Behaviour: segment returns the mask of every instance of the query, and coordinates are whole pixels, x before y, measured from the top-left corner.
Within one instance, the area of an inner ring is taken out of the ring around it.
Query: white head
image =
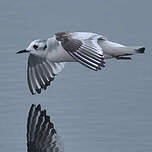
[[[17,52],[17,54],[22,53],[33,52],[31,53],[37,54],[41,52],[41,53],[45,51],[47,47],[47,41],[46,40],[38,39],[39,40],[35,40],[29,44],[29,46],[25,49]]]

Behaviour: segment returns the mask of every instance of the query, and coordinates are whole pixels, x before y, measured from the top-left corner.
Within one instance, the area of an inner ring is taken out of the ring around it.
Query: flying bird
[[[129,60],[131,59],[130,55],[133,55],[139,53],[144,53],[145,47],[142,46],[132,47],[125,46],[121,44],[115,43],[110,41],[105,37],[101,35],[95,33],[81,32],[58,32],[52,37],[45,40],[41,39],[35,40],[29,44],[29,46],[25,49],[17,52],[17,54],[21,53],[25,53],[29,52],[30,54],[28,59],[27,76],[28,84],[31,94],[41,93],[41,89],[46,89],[54,79],[56,75],[60,73],[64,67],[65,62],[78,62],[86,67],[95,71],[98,71],[105,67],[105,59],[115,58],[119,60]]]
[[[54,125],[50,120],[50,115],[49,117],[46,113],[46,110],[41,110],[41,106],[39,105],[35,106],[33,103],[30,109],[27,122],[27,151],[30,152],[63,152],[63,145],[59,137],[55,128],[54,129]]]

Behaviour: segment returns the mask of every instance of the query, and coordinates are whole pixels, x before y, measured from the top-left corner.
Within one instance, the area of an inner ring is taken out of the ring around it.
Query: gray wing
[[[101,67],[104,67],[105,62],[104,61],[103,52],[101,46],[100,48],[97,42],[97,38],[93,37],[84,40],[76,39],[72,38],[68,32],[59,32],[61,33],[56,33],[56,39],[61,42],[62,47],[77,61],[84,65],[85,66],[91,69],[96,71],[101,70]]]
[[[42,59],[34,55],[30,54],[28,60],[27,75],[28,85],[31,93],[34,94],[37,92],[39,94],[41,93],[41,89],[45,89],[44,90],[50,85],[51,81],[53,81],[56,75],[63,69],[64,65],[64,63],[59,63],[51,62],[47,60]]]
[[[27,123],[27,151],[30,152],[63,152],[63,147],[62,145],[52,122],[50,122],[50,117],[46,115],[46,110],[41,111],[41,107],[39,104],[38,106],[32,105],[29,112]]]

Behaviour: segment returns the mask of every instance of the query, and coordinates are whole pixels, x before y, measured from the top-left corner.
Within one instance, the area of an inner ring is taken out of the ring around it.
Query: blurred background
[[[141,1],[137,0],[102,0],[86,1],[78,0],[74,1],[68,0],[59,1],[47,0],[43,1],[39,0],[26,1],[22,0],[0,1],[0,97],[0,151],[4,151],[21,152],[26,150],[26,122],[29,109],[32,103],[36,104],[40,103],[48,112],[64,144],[64,148],[66,152],[102,152],[100,151],[109,152],[152,152],[152,52],[151,54],[152,46],[152,22],[151,18],[152,12],[152,0]],[[46,39],[58,31],[86,31],[98,33],[107,37],[112,41],[128,45],[143,45],[147,48],[145,54],[133,56],[133,61],[106,60],[106,68],[99,72],[95,72],[88,69],[77,63],[70,63],[66,64],[64,69],[47,90],[38,95],[32,96],[29,91],[26,78],[26,71],[28,54],[16,55],[16,51],[26,48],[32,40],[40,38]]]

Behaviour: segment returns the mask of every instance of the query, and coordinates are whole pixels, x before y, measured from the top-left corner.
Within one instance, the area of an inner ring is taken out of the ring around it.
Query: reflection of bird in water
[[[131,47],[126,46],[116,43],[110,41],[103,36],[95,33],[81,32],[58,32],[53,37],[46,40],[38,39],[40,40],[35,40],[24,50],[18,51],[16,54],[29,52],[30,53],[28,61],[27,76],[29,88],[32,94],[41,93],[41,89],[46,89],[50,82],[54,80],[55,76],[62,70],[64,66],[64,62],[78,62],[88,68],[97,71],[102,69],[105,65],[105,59],[115,58],[119,60],[126,60],[126,59],[130,60],[131,58],[127,56],[139,53],[144,53],[145,48],[143,46]]]
[[[46,115],[46,110],[41,110],[41,106],[39,104],[38,106],[32,105],[29,112],[27,123],[27,151],[30,152],[63,152],[63,146],[57,133],[52,122],[50,122],[50,117]]]

